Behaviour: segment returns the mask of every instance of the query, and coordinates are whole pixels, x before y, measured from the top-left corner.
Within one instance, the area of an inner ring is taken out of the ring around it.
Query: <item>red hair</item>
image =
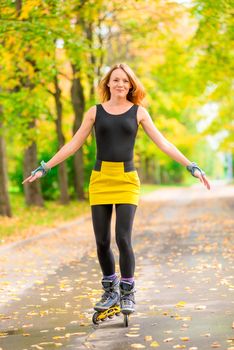
[[[109,100],[111,96],[109,87],[106,85],[109,83],[110,77],[113,71],[120,68],[121,69],[126,73],[130,81],[132,87],[131,87],[127,96],[127,100],[128,100],[135,104],[140,105],[142,104],[142,101],[146,95],[145,90],[143,86],[132,70],[128,65],[124,63],[119,63],[121,64],[115,64],[102,79],[99,84],[98,87],[99,94],[100,96],[101,102],[104,102]]]

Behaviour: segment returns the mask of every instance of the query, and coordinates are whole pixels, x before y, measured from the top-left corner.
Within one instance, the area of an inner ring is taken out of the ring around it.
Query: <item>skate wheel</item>
[[[113,319],[115,317],[111,315],[107,317],[110,319]]]
[[[100,321],[98,319],[99,312],[95,312],[93,315],[92,320],[93,324],[98,325]]]
[[[128,315],[126,314],[124,314],[124,326],[127,327],[128,327]]]
[[[120,312],[119,312],[114,315],[119,316],[120,316]]]

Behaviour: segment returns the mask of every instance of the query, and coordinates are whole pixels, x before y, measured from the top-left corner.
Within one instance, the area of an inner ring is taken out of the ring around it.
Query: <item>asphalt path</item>
[[[131,349],[176,349],[205,350],[215,348],[233,350],[233,320],[233,243],[234,221],[233,217],[234,195],[234,186],[218,183],[213,183],[212,190],[208,191],[199,184],[188,188],[173,188],[154,192],[142,197],[137,211],[133,234],[133,244],[136,257],[136,311],[130,318],[128,328],[124,327],[122,315],[106,321],[95,328],[92,324],[93,305],[99,299],[102,292],[100,284],[101,275],[97,259],[90,215],[31,239],[6,246],[0,248],[0,350],[63,349],[108,349],[112,350]],[[113,237],[112,242],[118,273],[118,252],[114,239],[114,229],[115,215],[113,215],[112,225]]]

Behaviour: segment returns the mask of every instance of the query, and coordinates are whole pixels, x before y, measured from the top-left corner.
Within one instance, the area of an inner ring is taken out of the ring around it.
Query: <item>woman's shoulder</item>
[[[149,116],[149,114],[147,110],[144,106],[140,105],[136,105],[138,106],[137,110],[137,114],[138,126],[142,121],[146,120]]]
[[[94,105],[92,106],[87,110],[85,114],[86,118],[92,119],[94,122],[96,117],[97,107],[99,105]]]
[[[147,109],[143,106],[139,104],[137,104],[138,109],[137,107],[137,109],[139,114],[143,115],[147,114]]]

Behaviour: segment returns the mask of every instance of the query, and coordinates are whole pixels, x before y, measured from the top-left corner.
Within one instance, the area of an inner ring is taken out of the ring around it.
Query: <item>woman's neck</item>
[[[112,107],[119,106],[125,106],[131,104],[131,102],[125,98],[119,98],[111,97],[110,100],[106,101],[106,104],[109,106],[114,106]]]

